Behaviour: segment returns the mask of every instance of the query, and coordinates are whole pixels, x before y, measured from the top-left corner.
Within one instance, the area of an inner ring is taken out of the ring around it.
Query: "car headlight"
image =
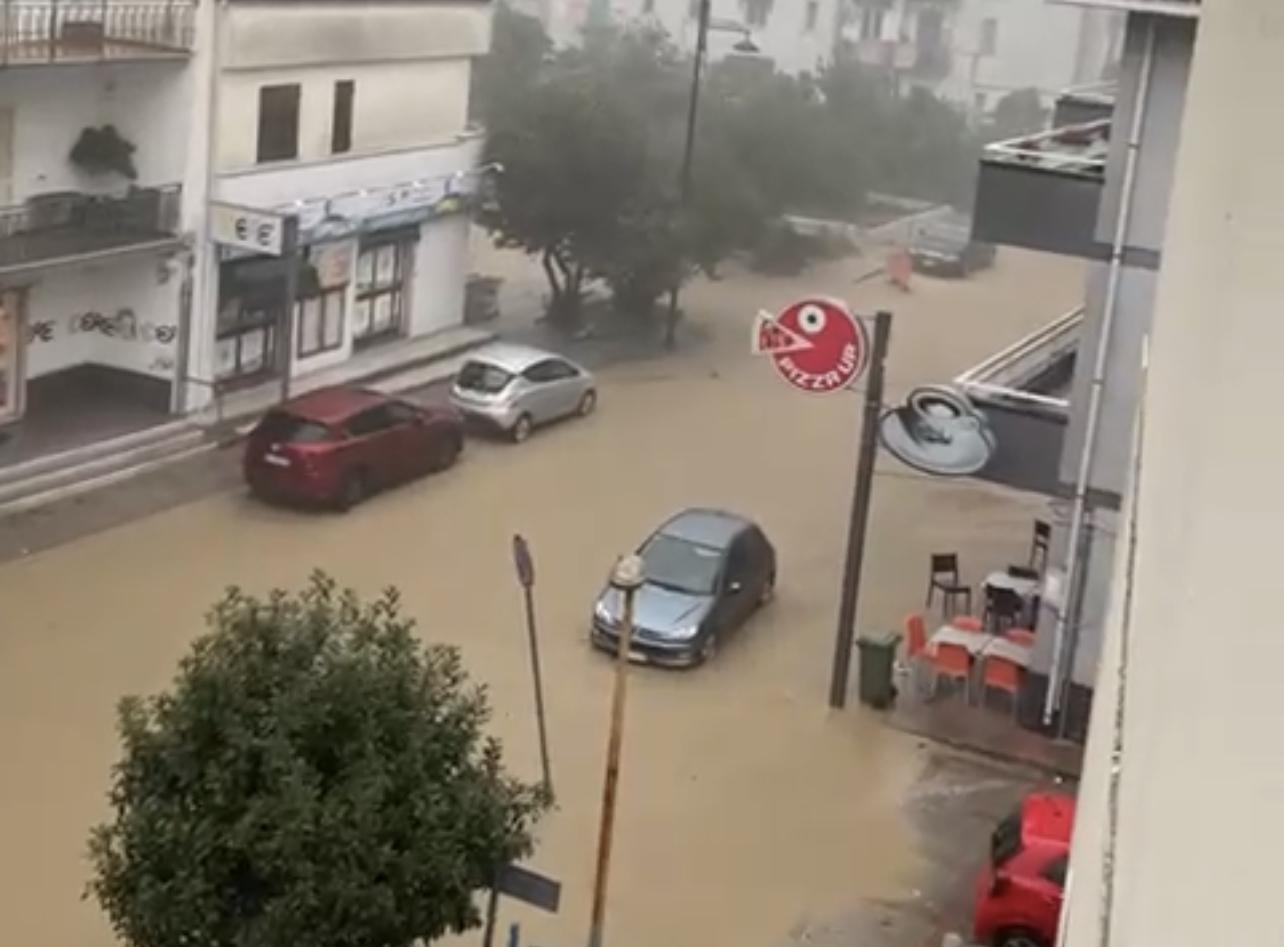
[[[595,604],[594,611],[595,618],[602,623],[607,625],[611,625],[615,624],[615,618],[603,601],[600,600]]]
[[[699,633],[701,627],[697,624],[688,626],[677,629],[673,632],[672,637],[678,640],[689,640],[694,639]]]

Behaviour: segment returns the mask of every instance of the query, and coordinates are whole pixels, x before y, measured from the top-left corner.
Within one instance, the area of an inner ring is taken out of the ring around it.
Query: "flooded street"
[[[540,826],[532,866],[564,883],[561,914],[552,918],[504,904],[500,922],[521,921],[524,937],[545,947],[582,942],[587,925],[612,665],[585,642],[590,606],[616,555],[630,550],[667,513],[703,504],[743,512],[761,522],[780,553],[778,597],[704,667],[687,673],[635,668],[631,680],[607,932],[612,947],[784,944],[809,924],[841,917],[863,900],[894,900],[922,886],[928,861],[906,807],[927,755],[916,740],[886,728],[866,710],[828,713],[825,699],[859,407],[859,395],[811,399],[789,389],[748,352],[751,318],[808,290],[844,295],[857,311],[895,310],[888,396],[924,381],[942,381],[1070,308],[1082,292],[1082,267],[1072,262],[1004,250],[997,267],[964,282],[916,280],[910,294],[855,278],[870,267],[859,259],[832,264],[796,281],[737,276],[694,288],[686,302],[703,341],[670,358],[621,362],[601,370],[599,413],[540,432],[522,446],[473,440],[455,469],[376,498],[348,515],[307,514],[265,507],[239,492],[224,493],[0,567],[0,752],[7,763],[0,784],[0,905],[4,942],[25,947],[108,947],[115,942],[95,902],[83,901],[87,828],[106,815],[104,792],[116,749],[113,706],[120,695],[161,689],[224,586],[297,586],[317,566],[368,594],[395,584],[426,639],[457,644],[473,677],[487,685],[510,768],[532,780],[539,772],[525,632],[508,550],[512,533],[523,532],[533,549],[557,808]],[[1038,501],[977,484],[924,480],[883,459],[875,495],[861,624],[891,627],[922,600],[928,552],[956,548],[965,563],[993,563],[1019,555]]]

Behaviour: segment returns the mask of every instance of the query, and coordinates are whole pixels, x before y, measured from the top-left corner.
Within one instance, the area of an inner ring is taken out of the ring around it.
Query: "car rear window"
[[[261,422],[256,433],[263,438],[282,444],[302,444],[322,442],[329,439],[331,433],[324,425],[283,412],[275,411],[269,413]]]
[[[490,394],[498,393],[507,386],[514,376],[498,366],[478,361],[470,361],[463,366],[459,374],[457,382],[460,388]]]
[[[991,839],[991,864],[996,868],[1003,866],[1019,853],[1022,848],[1022,821],[1020,812],[1018,811],[999,822],[993,832]]]

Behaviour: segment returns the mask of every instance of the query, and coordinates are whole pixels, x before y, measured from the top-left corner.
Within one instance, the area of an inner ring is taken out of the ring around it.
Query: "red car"
[[[1051,947],[1056,941],[1069,857],[1075,804],[1071,797],[1058,794],[1039,793],[1027,796],[1018,811],[998,824],[992,835],[989,863],[978,878],[974,912],[974,941],[996,947]]]
[[[268,412],[249,435],[243,462],[244,478],[254,493],[265,498],[327,504],[346,511],[372,492],[453,465],[463,446],[462,420],[451,408],[424,408],[369,390],[341,387],[318,390],[288,402]]]

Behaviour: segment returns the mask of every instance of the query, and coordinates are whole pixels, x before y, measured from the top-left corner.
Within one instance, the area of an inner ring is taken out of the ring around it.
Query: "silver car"
[[[590,415],[596,407],[597,396],[594,378],[586,369],[561,356],[534,348],[498,342],[482,349],[466,360],[452,384],[451,402],[466,418],[499,430],[518,442],[527,440],[535,426],[565,417]]]
[[[644,565],[644,583],[635,595],[634,627],[629,656],[635,662],[671,666],[692,666],[711,658],[718,643],[772,599],[776,580],[776,553],[761,528],[747,519],[725,511],[693,507],[668,519],[638,550]],[[623,607],[622,594],[608,584],[595,603],[591,629],[592,643],[603,650],[618,652]]]

